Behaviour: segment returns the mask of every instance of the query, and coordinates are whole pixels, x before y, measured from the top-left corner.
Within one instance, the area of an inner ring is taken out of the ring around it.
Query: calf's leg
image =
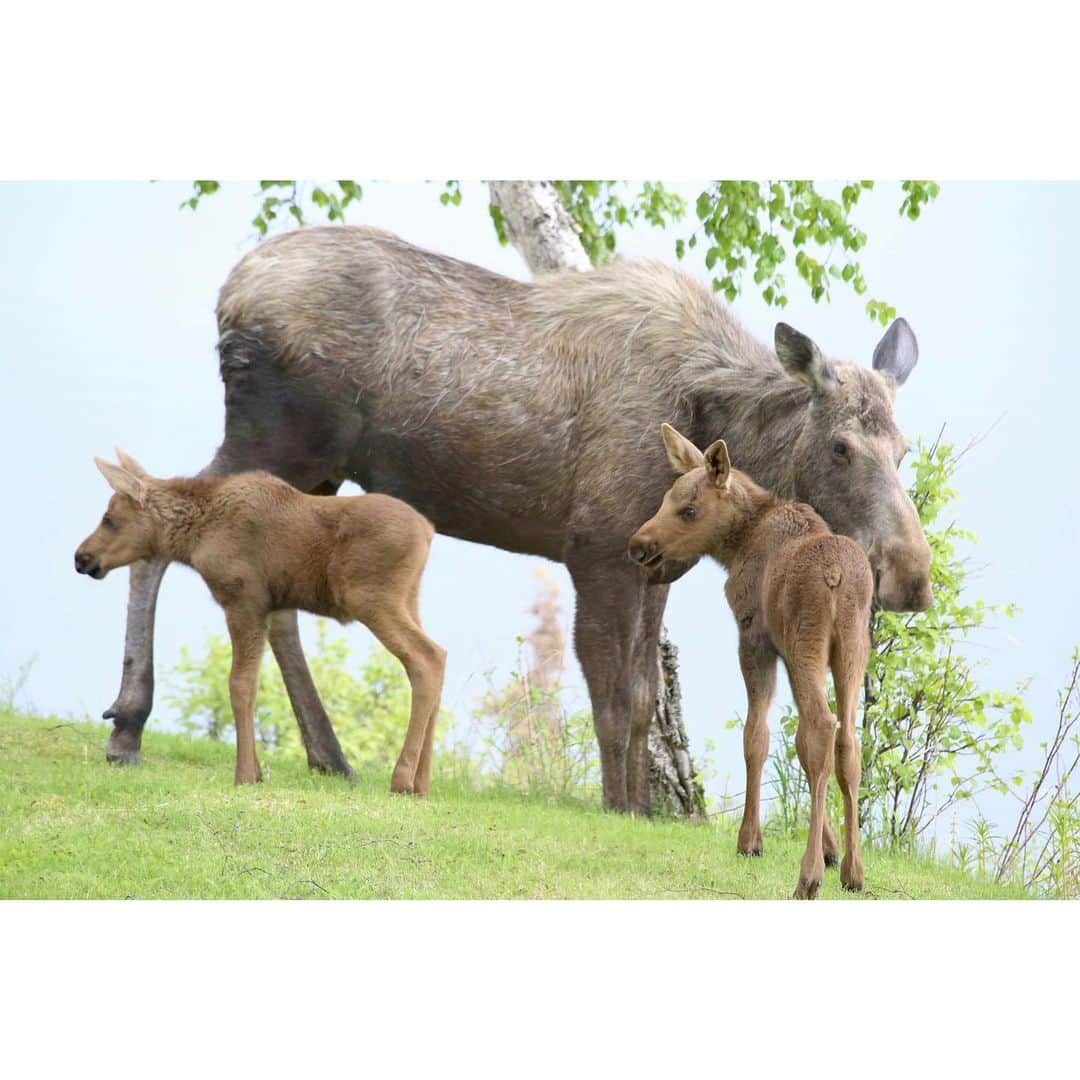
[[[801,865],[799,881],[794,894],[795,899],[812,899],[816,897],[824,876],[825,864],[823,848],[823,833],[825,817],[825,802],[828,779],[832,771],[836,736],[836,725],[823,690],[824,669],[819,672],[816,665],[789,666],[793,693],[799,712],[799,723],[796,738],[797,752],[810,783],[810,820],[807,845]]]
[[[226,616],[232,644],[232,664],[230,676],[230,696],[236,731],[237,751],[235,781],[236,785],[260,782],[262,775],[256,752],[254,732],[254,714],[259,668],[266,641],[266,632],[263,618],[229,612]]]
[[[430,744],[440,701],[445,669],[446,651],[426,635],[405,607],[387,608],[376,605],[374,610],[367,610],[363,616],[358,615],[386,648],[403,663],[411,686],[410,719],[403,747],[392,774],[391,792],[426,794],[430,779]]]
[[[861,750],[856,732],[857,707],[868,656],[869,642],[864,625],[854,625],[849,633],[839,636],[833,647],[831,661],[836,691],[839,726],[836,737],[837,777],[844,803],[845,825],[845,852],[840,868],[841,885],[852,891],[862,891],[864,884],[864,871],[860,849],[858,803],[858,793],[861,780]]]
[[[760,796],[762,771],[768,754],[769,742],[767,716],[775,690],[777,656],[771,645],[759,632],[752,636],[742,635],[739,644],[739,659],[747,692],[748,706],[743,738],[746,779],[743,817],[738,836],[737,849],[739,854],[754,856],[763,854],[763,844],[760,821]]]
[[[430,783],[432,768],[432,756],[434,739],[441,701],[441,693],[435,703],[428,721],[415,776],[413,790],[416,795],[427,796],[430,792]],[[419,578],[417,578],[407,604],[409,613],[416,626],[422,627],[419,612]],[[442,661],[442,673],[440,677],[440,688],[445,674],[445,652]]]

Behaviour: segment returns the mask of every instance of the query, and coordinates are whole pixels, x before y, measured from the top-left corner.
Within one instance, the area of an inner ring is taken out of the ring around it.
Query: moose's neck
[[[734,465],[762,487],[785,499],[796,498],[793,449],[808,419],[811,399],[810,389],[788,376],[773,355],[771,364],[759,361],[752,366],[718,366],[698,382],[695,392],[696,416],[692,437],[697,446],[704,447],[718,438],[725,438]]]
[[[156,528],[158,556],[190,565],[194,549],[197,544],[208,516],[209,494],[205,480],[167,480],[156,483],[148,496],[147,508],[153,516]]]
[[[734,512],[727,522],[722,535],[718,537],[711,554],[714,559],[730,571],[733,564],[743,558],[752,542],[751,538],[760,519],[780,501],[777,497],[757,484],[740,470],[732,470],[730,481],[729,498]]]

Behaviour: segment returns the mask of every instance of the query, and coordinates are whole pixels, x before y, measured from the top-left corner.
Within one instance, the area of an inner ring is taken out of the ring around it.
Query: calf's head
[[[724,440],[715,441],[704,453],[665,422],[662,432],[669,459],[674,469],[681,474],[666,494],[659,511],[631,537],[628,547],[628,557],[646,568],[668,560],[694,559],[706,554],[721,556],[725,542],[741,515],[742,503],[738,486],[732,484],[730,457]]]
[[[77,572],[101,580],[112,570],[151,556],[155,553],[155,526],[145,507],[151,479],[139,463],[118,449],[119,466],[95,457],[95,463],[115,492],[98,526],[78,547],[74,559]]]
[[[874,571],[877,605],[889,610],[923,611],[932,600],[929,576],[931,555],[915,508],[899,480],[898,467],[909,446],[893,418],[893,403],[897,389],[903,385],[918,361],[918,345],[905,319],[894,320],[875,350],[872,369],[829,361],[810,338],[781,322],[775,329],[775,349],[788,375],[804,383],[811,390],[810,406],[793,425],[789,452],[790,488],[795,498],[814,507],[834,531],[852,537],[866,551]]]

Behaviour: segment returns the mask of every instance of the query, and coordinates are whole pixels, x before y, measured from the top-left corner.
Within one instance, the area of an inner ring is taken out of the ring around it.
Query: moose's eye
[[[690,521],[696,518],[696,510],[694,506],[687,506],[680,511],[680,515],[685,521]]]
[[[111,517],[107,514],[102,517],[102,525],[107,528],[111,529],[115,528],[115,523]]]
[[[846,458],[848,455],[848,446],[842,441],[836,441],[833,445],[833,453],[840,458]]]

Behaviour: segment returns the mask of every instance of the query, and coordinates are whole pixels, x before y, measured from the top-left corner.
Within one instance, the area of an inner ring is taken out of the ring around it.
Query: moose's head
[[[775,327],[775,351],[786,373],[810,388],[810,404],[793,427],[789,455],[789,492],[795,499],[812,505],[834,531],[854,538],[867,553],[875,576],[877,604],[884,609],[900,611],[923,611],[933,600],[929,576],[931,554],[915,507],[900,482],[898,468],[909,447],[893,418],[894,394],[905,382],[918,362],[918,346],[912,330],[902,317],[892,323],[875,349],[871,368],[828,360],[810,338],[782,322]]]
[[[115,492],[98,526],[78,547],[74,559],[77,572],[101,580],[112,570],[152,556],[155,552],[155,527],[153,518],[146,509],[146,498],[153,480],[139,462],[117,449],[118,466],[95,457],[95,463]]]

